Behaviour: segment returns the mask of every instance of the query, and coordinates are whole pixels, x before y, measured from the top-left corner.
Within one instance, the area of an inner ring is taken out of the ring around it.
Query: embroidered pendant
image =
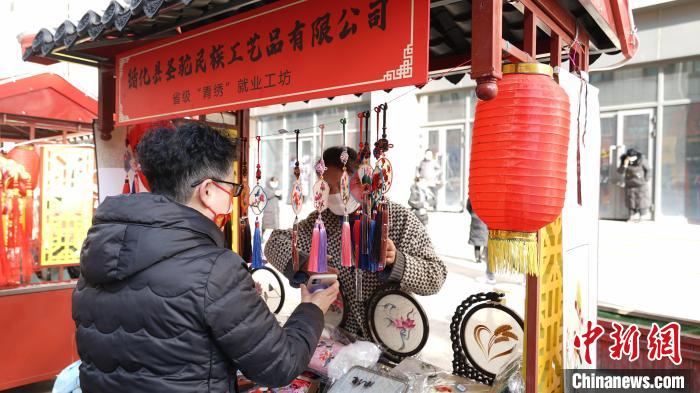
[[[291,199],[292,208],[296,216],[300,214],[303,207],[303,194],[301,185],[299,181],[294,183],[292,188]]]
[[[330,189],[328,184],[325,180],[319,179],[315,184],[313,188],[313,201],[315,209],[320,213],[324,211],[327,208]]]
[[[249,202],[250,207],[252,211],[255,215],[261,215],[268,203],[268,199],[266,194],[263,188],[258,184],[254,186],[250,193]]]

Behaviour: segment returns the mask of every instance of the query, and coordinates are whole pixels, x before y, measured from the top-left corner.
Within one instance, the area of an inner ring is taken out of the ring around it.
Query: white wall
[[[46,66],[23,61],[21,48],[17,38],[21,33],[29,33],[34,34],[42,28],[49,28],[53,33],[59,24],[67,19],[76,23],[89,8],[94,7],[105,7],[109,4],[107,0],[0,0],[0,52],[3,56],[0,66],[0,78],[49,72],[60,75],[91,96],[97,97],[97,73],[96,68],[73,64],[63,63]],[[103,8],[93,8],[96,12],[101,13]]]

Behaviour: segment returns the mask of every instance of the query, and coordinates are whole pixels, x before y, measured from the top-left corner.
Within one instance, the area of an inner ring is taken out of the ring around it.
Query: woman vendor
[[[414,214],[407,208],[389,201],[389,225],[386,267],[382,272],[361,271],[362,279],[362,293],[356,293],[354,269],[341,267],[341,236],[342,222],[345,209],[340,194],[340,179],[343,173],[343,165],[340,159],[343,147],[330,147],[323,152],[323,159],[327,167],[324,177],[330,187],[330,195],[327,209],[321,212],[328,236],[328,267],[338,271],[340,286],[344,296],[346,319],[341,327],[361,338],[369,338],[365,322],[367,300],[378,287],[388,282],[398,283],[403,290],[420,295],[432,295],[438,292],[444,283],[447,274],[445,265],[435,252],[425,228]],[[273,231],[265,247],[265,256],[270,263],[287,276],[293,286],[303,283],[307,277],[306,273],[294,272],[290,253],[292,229]],[[298,223],[298,247],[301,264],[300,269],[304,270],[311,245],[312,232],[319,213],[315,211]],[[348,148],[347,172],[352,175],[358,167],[357,152]],[[359,209],[360,205],[351,198],[347,211],[353,212]]]

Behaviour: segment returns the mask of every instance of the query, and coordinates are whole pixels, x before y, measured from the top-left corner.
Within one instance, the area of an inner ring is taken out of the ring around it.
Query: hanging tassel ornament
[[[262,238],[259,218],[268,204],[267,196],[263,188],[260,184],[260,181],[262,177],[260,161],[261,153],[261,137],[256,135],[257,147],[257,160],[255,177],[257,182],[250,192],[249,205],[255,217],[255,230],[253,238],[253,252],[251,264],[252,269],[258,269],[264,267],[264,262],[262,252]]]
[[[296,179],[292,187],[290,198],[292,207],[295,214],[295,218],[292,230],[291,243],[292,260],[293,264],[294,272],[298,271],[300,267],[298,248],[298,216],[303,207],[303,194],[300,179],[301,170],[299,164],[299,137],[300,129],[294,130],[296,137],[296,158],[294,172],[293,172]]]
[[[344,212],[341,235],[341,266],[347,268],[352,267],[352,246],[351,231],[347,207],[350,197],[350,183],[349,176],[347,172],[347,163],[349,159],[349,155],[347,150],[346,131],[346,126],[347,120],[344,118],[340,120],[343,131],[343,151],[340,156],[341,161],[343,165],[343,173],[340,180],[340,188],[341,198],[345,207]]]
[[[245,154],[247,150],[247,138],[241,136],[240,141],[241,143],[239,161],[241,164],[241,175],[242,179],[241,184],[243,185],[239,199],[241,216],[239,222],[240,243],[239,245],[241,256],[246,263],[250,263],[252,260],[252,250],[251,243],[253,238],[247,214],[248,214],[250,189],[248,185],[248,171],[247,160]]]
[[[327,209],[330,189],[329,185],[324,179],[324,174],[327,168],[323,159],[324,141],[324,124],[320,124],[320,145],[321,157],[316,166],[316,171],[320,179],[314,184],[313,191],[313,202],[318,215],[312,238],[312,252],[310,256],[309,267],[308,271],[322,273],[327,273],[327,239],[325,233],[325,228],[322,217],[322,212]]]
[[[387,196],[393,181],[393,168],[390,161],[386,157],[386,152],[394,146],[387,140],[387,129],[386,122],[388,106],[385,102],[376,108],[377,116],[377,133],[379,133],[379,116],[381,112],[383,116],[382,133],[382,137],[377,139],[375,143],[374,155],[377,160],[373,173],[373,186],[375,186],[375,197],[378,202],[376,208],[376,230],[375,237],[378,249],[377,254],[378,271],[384,270],[386,263],[386,251],[388,240],[389,212]]]

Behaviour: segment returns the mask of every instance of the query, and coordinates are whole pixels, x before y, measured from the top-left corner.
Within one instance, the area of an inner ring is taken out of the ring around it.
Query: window
[[[647,67],[638,67],[622,69],[608,72],[595,72],[591,74],[590,79],[592,85],[600,89],[600,105],[605,106],[620,105],[645,102],[652,102],[657,100],[657,82],[658,68],[654,66]]]
[[[675,216],[684,216],[692,223],[700,223],[700,102],[688,105],[670,106],[664,108],[664,135],[662,143],[662,170],[661,179],[662,211],[664,215]]]
[[[664,99],[668,100],[679,99],[700,99],[700,60],[693,60],[669,65],[664,68]]]
[[[458,92],[454,92],[434,94],[428,95],[428,122],[434,122],[464,119],[466,118],[467,108],[467,91],[460,91]]]
[[[259,119],[260,126],[261,131],[261,135],[265,136],[274,135],[278,135],[278,131],[283,128],[283,116],[277,115],[279,116],[264,116]]]
[[[268,180],[272,177],[276,177],[282,183],[281,179],[283,179],[283,167],[278,163],[282,162],[283,154],[283,139],[272,139],[270,140],[262,139],[261,144],[262,155],[261,160],[261,167],[263,178],[260,182],[266,185]],[[251,167],[254,167],[257,157],[251,156]]]

